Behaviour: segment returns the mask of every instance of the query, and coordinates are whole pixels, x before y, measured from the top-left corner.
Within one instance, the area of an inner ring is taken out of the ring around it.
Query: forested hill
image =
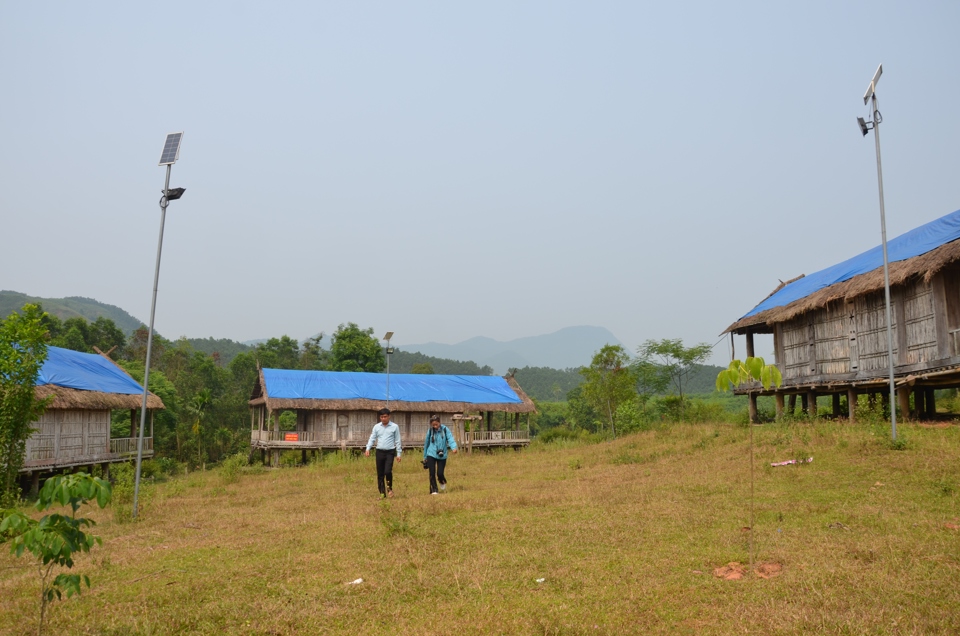
[[[188,338],[187,342],[192,346],[194,350],[202,352],[209,355],[218,354],[221,366],[228,366],[230,362],[237,354],[253,351],[256,347],[224,338],[217,339],[209,337],[207,338]]]
[[[429,365],[429,369],[435,374],[454,375],[493,375],[493,369],[488,366],[481,366],[472,361],[463,361],[430,356],[417,352],[405,352],[397,348],[390,358],[390,373],[404,373],[423,372],[425,365]]]
[[[112,320],[115,325],[128,337],[144,323],[119,307],[103,303],[93,299],[81,297],[69,297],[56,299],[33,297],[19,292],[3,290],[0,294],[0,319],[4,318],[15,312],[19,312],[23,305],[29,303],[41,305],[44,311],[65,321],[70,318],[81,317],[91,322],[95,321],[101,317]]]

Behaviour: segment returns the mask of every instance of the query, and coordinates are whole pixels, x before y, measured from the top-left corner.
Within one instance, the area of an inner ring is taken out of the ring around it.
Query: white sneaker
[[[436,492],[432,492],[431,495],[437,495],[440,493]]]
[[[439,488],[441,491],[445,491],[446,487],[446,484],[441,484],[440,483]]]

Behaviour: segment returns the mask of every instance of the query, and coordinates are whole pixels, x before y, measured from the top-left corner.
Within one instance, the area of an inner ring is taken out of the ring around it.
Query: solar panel
[[[178,159],[180,143],[184,132],[177,132],[175,133],[169,133],[166,138],[160,161],[158,165],[172,165]]]

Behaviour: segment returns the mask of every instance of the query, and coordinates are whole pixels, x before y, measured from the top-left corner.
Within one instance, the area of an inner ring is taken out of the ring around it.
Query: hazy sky
[[[888,235],[892,236],[960,208],[960,41],[960,2],[679,3],[519,1],[503,2],[5,3],[0,21],[0,119],[4,145],[0,160],[0,288],[46,297],[85,296],[122,307],[146,322],[149,314],[165,170],[157,165],[166,132],[186,131],[171,183],[188,191],[168,209],[155,326],[165,337],[224,337],[242,341],[285,334],[300,339],[348,321],[396,335],[393,343],[458,342],[479,334],[504,341],[576,325],[603,325],[631,348],[651,337],[716,342],[720,332],[788,278],[820,269],[880,243],[874,136],[862,138],[855,119],[869,114],[861,98],[879,62],[885,70],[878,87]],[[716,348],[719,363],[729,355],[725,341]]]

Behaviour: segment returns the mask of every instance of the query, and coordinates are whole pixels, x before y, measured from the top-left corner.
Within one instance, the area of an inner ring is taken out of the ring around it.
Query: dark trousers
[[[380,494],[386,494],[387,491],[392,490],[392,471],[394,460],[396,454],[396,450],[386,450],[376,449],[376,460],[378,487]]]
[[[447,484],[444,474],[446,459],[436,459],[430,456],[428,456],[425,460],[427,464],[429,474],[430,490],[431,493],[438,492],[438,483],[443,484]]]

